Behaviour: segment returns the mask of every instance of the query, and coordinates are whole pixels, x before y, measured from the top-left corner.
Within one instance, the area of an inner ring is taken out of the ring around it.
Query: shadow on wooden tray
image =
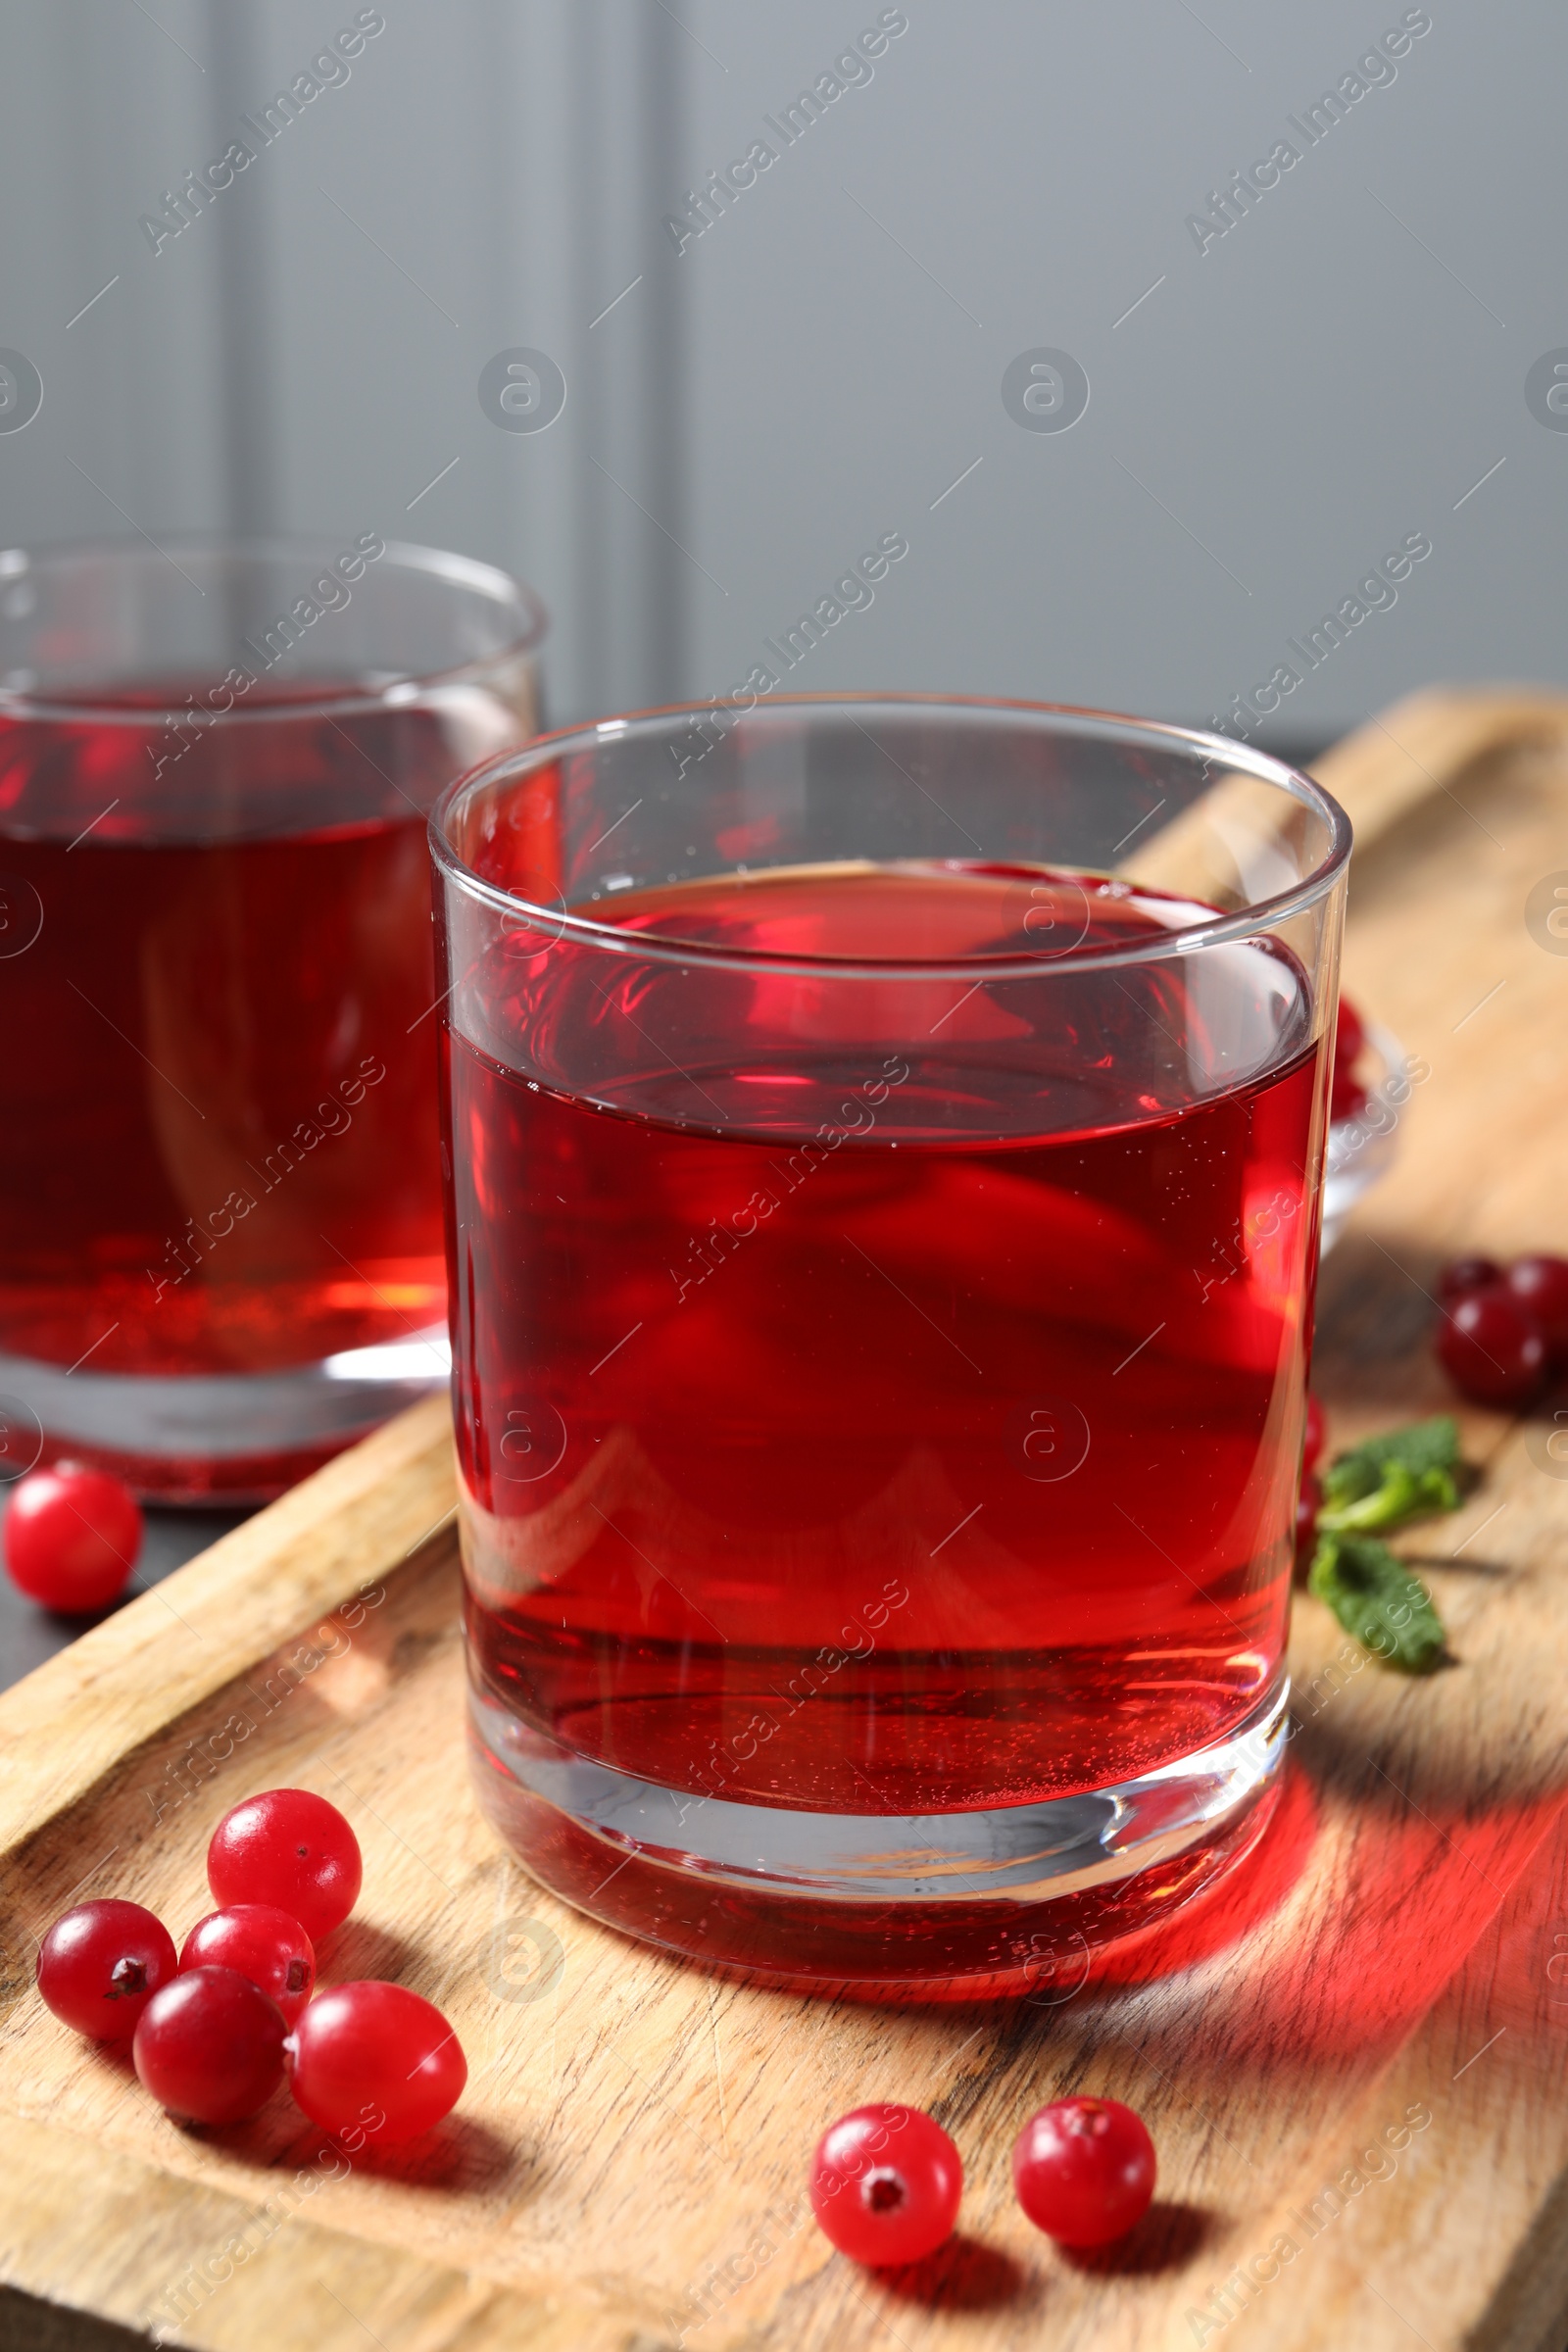
[[[878,2284],[897,2299],[933,2310],[973,2312],[1027,2306],[1038,2300],[1041,2282],[1006,2252],[960,2232],[922,2262],[877,2273]],[[1061,2258],[1078,2271],[1098,2277],[1147,2277],[1181,2269],[1214,2234],[1214,2217],[1200,2207],[1158,2197],[1135,2228],[1116,2243],[1097,2249],[1061,2249]]]
[[[1032,2285],[1024,2270],[1008,2253],[958,2231],[934,2253],[916,2263],[877,2272],[877,2283],[899,2299],[938,2310],[983,2311],[1002,2308],[1017,2303]]]
[[[1395,1394],[1408,1417],[1412,1393],[1432,1398],[1424,1409],[1435,1413],[1451,1407],[1453,1397],[1431,1352],[1431,1333],[1439,1311],[1436,1295],[1442,1260],[1428,1248],[1354,1230],[1346,1234],[1323,1263],[1319,1279],[1312,1385],[1329,1407],[1378,1406]]]

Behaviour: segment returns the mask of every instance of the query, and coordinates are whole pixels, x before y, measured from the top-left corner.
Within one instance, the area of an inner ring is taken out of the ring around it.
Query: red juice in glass
[[[0,720],[0,852],[15,901],[46,911],[30,949],[0,966],[7,1031],[8,1144],[0,1167],[5,1232],[4,1346],[9,1352],[123,1373],[267,1370],[403,1336],[444,1313],[434,1073],[433,983],[424,819],[370,765],[380,730],[289,713],[285,704],[256,749],[256,773],[235,778],[248,806],[243,833],[205,839],[205,761],[191,761],[187,790],[146,809],[144,742],[122,725]],[[438,729],[397,721],[403,788],[432,799],[451,774]],[[25,823],[45,777],[52,832]]]
[[[444,1080],[452,1175],[452,1331],[480,1794],[523,1858],[555,1888],[627,1930],[708,1959],[804,1981],[1014,1988],[1168,1912],[1250,1845],[1266,1818],[1278,1749],[1323,1130],[1320,999],[1302,936],[1230,926],[1215,905],[1105,871],[998,857],[800,859],[657,882],[619,833],[597,899],[565,850],[549,913],[547,829],[497,787],[448,808],[445,837],[536,917],[475,921],[447,876],[451,999]],[[842,711],[780,705],[727,740],[739,799],[815,751],[828,781],[846,785]],[[882,703],[862,722],[914,772],[975,756],[974,722]],[[566,817],[594,768],[566,753],[535,786]]]
[[[0,1145],[0,1387],[30,1412],[15,1439],[107,1460],[153,1494],[259,1494],[274,1489],[440,1376],[444,1306],[426,812],[467,756],[526,732],[491,677],[432,695],[380,670],[296,674],[257,627],[226,670],[197,666],[169,676],[71,675],[0,700],[0,1014],[7,1035],[5,1138]],[[368,575],[363,560],[354,611],[373,625]],[[58,654],[69,633],[59,614],[47,642]],[[192,577],[220,592],[213,559]],[[90,600],[97,574],[72,587]]]

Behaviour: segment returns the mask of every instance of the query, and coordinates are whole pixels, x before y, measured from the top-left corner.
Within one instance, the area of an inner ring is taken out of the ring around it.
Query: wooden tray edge
[[[416,2342],[430,2352],[501,2352],[503,2347],[551,2352],[620,2352],[636,2329],[635,2314],[510,2287],[382,2242],[353,2235],[315,2214],[295,2171],[260,2176],[254,2201],[195,2183],[52,2125],[7,2115],[8,2225],[0,2251],[0,2342],[76,2344],[92,2324],[129,2330],[137,2343],[173,2341],[230,2352],[239,2307],[226,2289],[242,2278],[245,2324],[274,2344],[309,2343],[316,2352],[362,2352],[367,2339]],[[7,2290],[34,2304],[17,2315],[31,2336],[5,2333]],[[330,2183],[313,2193],[329,2201]]]
[[[0,1699],[0,1852],[9,1851],[77,1799],[146,1740],[307,1625],[379,1581],[445,1529],[456,1508],[450,1408],[445,1395],[424,1399],[332,1461],[27,1676]],[[58,1736],[67,1720],[73,1728],[69,1741]]]

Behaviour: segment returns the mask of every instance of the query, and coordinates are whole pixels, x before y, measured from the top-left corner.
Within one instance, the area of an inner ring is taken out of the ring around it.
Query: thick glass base
[[[15,1477],[40,1461],[71,1457],[112,1470],[146,1499],[168,1503],[263,1502],[449,1379],[450,1351],[444,1326],[396,1345],[359,1348],[308,1365],[275,1372],[191,1375],[99,1373],[0,1353],[0,1477]]]
[[[1289,1686],[1283,1680],[1228,1738],[1124,1784],[1044,1802],[912,1817],[813,1812],[703,1797],[637,1780],[564,1748],[479,1690],[470,1692],[470,1721],[479,1803],[519,1858],[553,1891],[604,1923],[676,1953],[800,1988],[855,1989],[863,1996],[969,1999],[1018,1993],[1064,1999],[1087,1978],[1096,1953],[1166,1920],[1243,1856],[1261,1833],[1285,1749]]]

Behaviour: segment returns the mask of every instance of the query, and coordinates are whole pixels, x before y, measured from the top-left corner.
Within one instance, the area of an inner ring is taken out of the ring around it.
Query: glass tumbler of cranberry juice
[[[265,1495],[445,1374],[444,1292],[426,820],[432,802],[462,768],[533,733],[532,654],[540,617],[528,594],[497,571],[368,534],[340,541],[99,546],[0,554],[0,1477],[62,1451],[108,1463],[155,1496]]]
[[[431,821],[442,917],[450,1290],[474,1744],[480,1800],[535,1875],[600,1919],[679,1951],[786,1980],[971,1992],[1058,1984],[1076,1955],[1135,1934],[1205,1886],[1260,1835],[1282,1752],[1287,1622],[1348,823],[1315,785],[1260,755],[1174,729],[1036,707],[843,696],[639,715],[543,740],[454,786]]]

